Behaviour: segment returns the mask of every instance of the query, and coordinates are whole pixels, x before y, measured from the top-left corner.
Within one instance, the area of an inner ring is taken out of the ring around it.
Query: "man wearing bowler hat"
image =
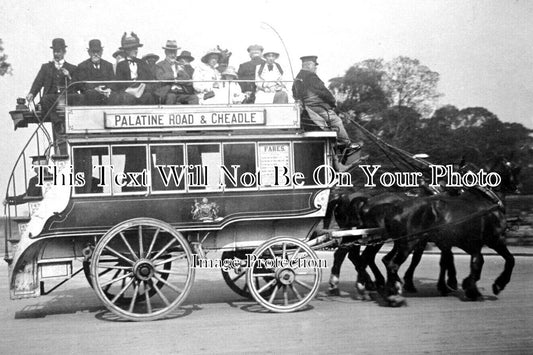
[[[62,143],[57,147],[58,142],[65,131],[64,122],[64,118],[60,118],[56,111],[58,102],[65,103],[65,96],[60,96],[71,81],[76,70],[76,66],[66,62],[64,58],[66,53],[66,45],[64,39],[60,38],[53,39],[51,48],[53,52],[53,61],[43,64],[40,69],[36,77],[26,98],[28,102],[32,102],[37,94],[43,89],[40,102],[42,111],[42,118],[52,122],[53,133],[56,146],[56,154],[67,154],[66,149],[66,144]],[[81,97],[73,92],[68,94],[68,104],[79,104],[81,101]]]
[[[100,40],[96,39],[89,40],[89,46],[88,50],[89,58],[79,64],[75,77],[75,81],[97,81],[100,83],[90,84],[83,84],[79,87],[84,97],[84,103],[87,105],[106,105],[110,97],[115,95],[112,89],[114,85],[105,83],[105,81],[112,81],[115,77],[112,64],[102,59],[103,49]]]
[[[343,159],[359,150],[362,143],[357,144],[352,143],[339,116],[333,110],[336,105],[336,100],[320,78],[316,75],[317,65],[317,56],[304,56],[300,58],[302,62],[302,68],[296,77],[292,88],[294,98],[300,101],[312,121],[320,128],[324,130],[331,128],[337,131],[337,145],[338,151],[343,157]],[[334,163],[339,171],[345,171],[352,167],[343,165],[343,161],[335,155]]]
[[[155,79],[149,69],[147,64],[137,57],[138,53],[138,48],[142,47],[139,37],[133,32],[128,36],[126,32],[122,36],[120,49],[124,51],[126,58],[125,60],[117,64],[116,73],[116,79],[124,81],[133,81],[153,80]],[[152,95],[152,85],[148,83],[132,83],[130,84],[122,84],[118,85],[121,91],[118,99],[118,103],[113,100],[112,104],[119,104],[132,105],[137,104],[146,105],[153,104],[155,101]]]
[[[237,74],[240,80],[255,80],[257,66],[264,64],[265,60],[261,58],[264,50],[263,46],[255,44],[254,45],[250,45],[247,49],[250,57],[250,61],[243,63],[239,66]],[[254,82],[239,82],[243,93],[248,97],[245,103],[255,103],[255,96],[256,86]]]

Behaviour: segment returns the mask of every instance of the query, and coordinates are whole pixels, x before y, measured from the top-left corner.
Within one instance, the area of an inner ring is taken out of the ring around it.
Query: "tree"
[[[6,74],[11,74],[12,68],[11,69],[11,64],[7,62],[7,56],[4,52],[3,43],[1,38],[0,41],[0,76],[2,76]]]
[[[436,90],[437,84],[439,80],[439,73],[430,70],[427,66],[421,64],[418,60],[403,56],[400,56],[384,64],[383,70],[385,74],[382,79],[382,84],[391,101],[392,106],[407,107],[414,109],[424,117],[429,117],[435,109],[437,100],[440,95]]]

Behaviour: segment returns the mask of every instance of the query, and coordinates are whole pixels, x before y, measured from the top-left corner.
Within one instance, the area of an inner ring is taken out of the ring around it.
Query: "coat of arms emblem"
[[[223,218],[218,216],[219,210],[219,206],[214,202],[209,202],[207,198],[203,198],[200,203],[196,199],[191,211],[192,217],[193,220],[198,221],[208,222],[219,221]]]

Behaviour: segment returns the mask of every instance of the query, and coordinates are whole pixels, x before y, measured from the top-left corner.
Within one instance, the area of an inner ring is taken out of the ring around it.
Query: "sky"
[[[204,52],[218,45],[234,52],[229,64],[236,67],[248,59],[246,49],[253,42],[282,54],[278,62],[286,69],[287,79],[291,79],[290,63],[295,76],[300,68],[299,56],[317,54],[320,65],[317,73],[324,81],[343,74],[354,63],[371,58],[391,59],[400,55],[418,59],[432,70],[440,73],[439,92],[443,94],[438,105],[452,104],[460,108],[480,106],[487,108],[505,122],[518,122],[533,130],[533,48],[530,44],[533,38],[533,1],[520,0],[457,0],[339,1],[235,0],[173,1],[69,0],[31,1],[25,0],[3,0],[0,4],[0,37],[13,68],[13,75],[0,77],[0,110],[3,114],[3,128],[0,133],[0,193],[4,191],[11,167],[32,130],[28,128],[14,131],[8,111],[14,110],[16,97],[25,97],[42,63],[51,60],[51,40],[63,36],[68,46],[66,61],[76,64],[86,59],[88,40],[99,38],[104,45],[104,59],[112,61],[111,55],[119,46],[124,31],[135,31],[144,45],[140,50],[141,56],[150,52],[163,56],[163,46],[168,39],[176,39],[180,48],[191,51],[198,61]]]

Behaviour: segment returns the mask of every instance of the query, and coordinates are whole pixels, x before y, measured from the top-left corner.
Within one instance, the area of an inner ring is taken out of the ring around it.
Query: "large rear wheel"
[[[90,266],[92,285],[97,295],[110,311],[123,318],[135,321],[144,321],[162,318],[168,315],[178,307],[186,298],[192,286],[194,275],[192,252],[186,239],[170,225],[164,222],[149,218],[135,218],[121,223],[110,230],[102,237],[96,246],[93,253]]]

